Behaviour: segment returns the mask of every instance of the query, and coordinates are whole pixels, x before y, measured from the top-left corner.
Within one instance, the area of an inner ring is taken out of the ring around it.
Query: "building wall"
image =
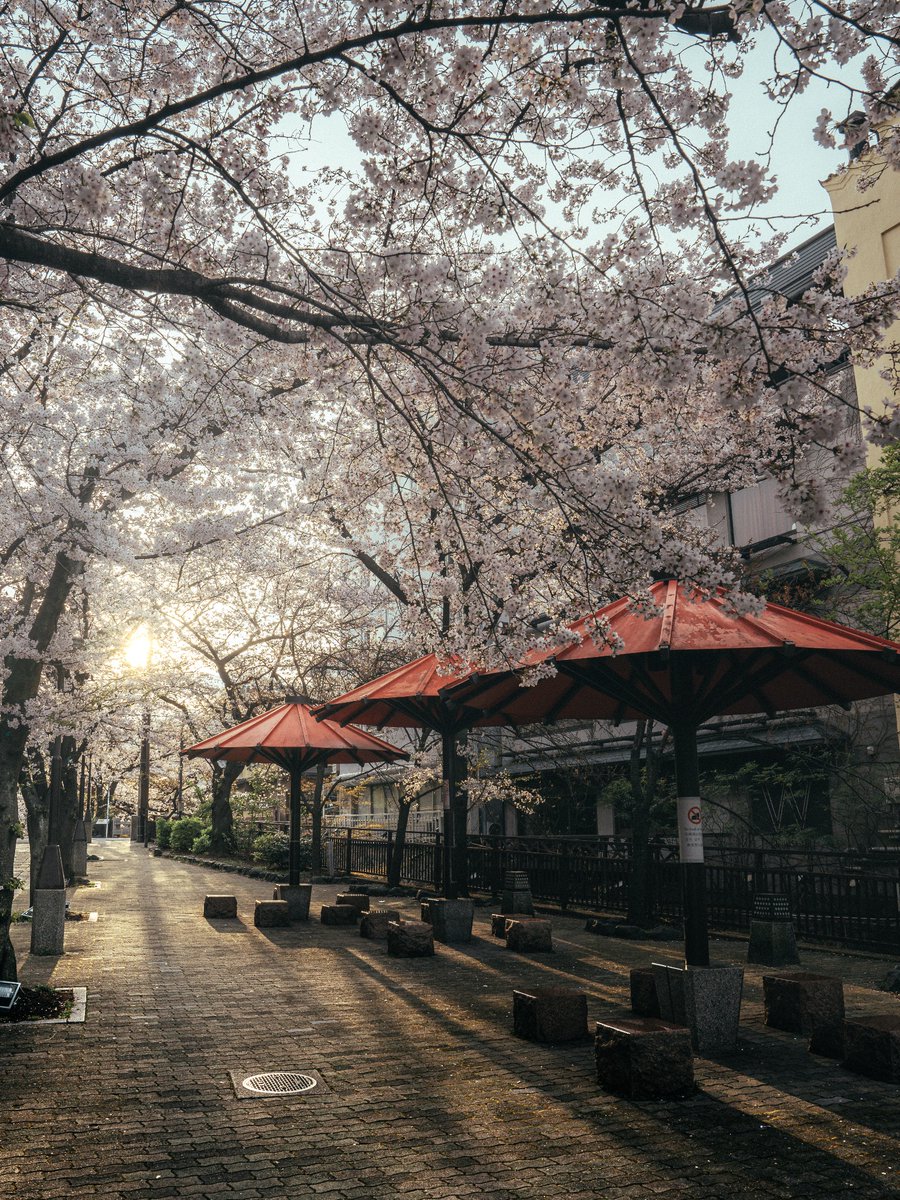
[[[845,295],[858,296],[871,285],[895,277],[900,269],[900,180],[896,171],[887,166],[882,152],[876,144],[823,183],[832,205],[837,243],[850,253],[846,260]],[[892,396],[890,383],[880,376],[885,363],[877,361],[870,366],[854,368],[857,395],[861,409],[870,407],[876,414],[884,412],[886,401]],[[900,346],[900,321],[896,321],[886,332],[884,342],[895,350]],[[886,122],[878,131],[882,136],[891,126]],[[870,462],[877,460],[877,451],[870,452]]]

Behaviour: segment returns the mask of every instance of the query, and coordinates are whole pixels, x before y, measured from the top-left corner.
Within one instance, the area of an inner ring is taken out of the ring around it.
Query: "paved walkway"
[[[310,924],[266,933],[252,928],[253,900],[271,895],[264,883],[153,857],[123,841],[92,843],[103,860],[89,865],[97,887],[75,891],[72,908],[98,914],[97,921],[67,924],[67,953],[59,959],[29,959],[27,925],[13,927],[24,981],[88,987],[85,1025],[0,1027],[0,1198],[13,1200],[265,1197],[275,1200],[450,1200],[473,1196],[501,1200],[899,1196],[900,1088],[863,1079],[808,1054],[799,1038],[761,1027],[760,969],[748,968],[740,1052],[725,1059],[697,1059],[698,1095],[680,1103],[632,1103],[601,1093],[594,1079],[591,1045],[543,1048],[511,1036],[511,991],[523,983],[578,982],[588,992],[590,1020],[624,1009],[629,966],[677,956],[677,947],[621,942],[585,934],[575,919],[556,920],[554,955],[515,957],[489,935],[487,908],[476,912],[477,939],[467,946],[439,948],[435,959],[398,960],[351,930]],[[869,990],[890,964],[869,957],[808,952],[803,966],[844,976],[849,1012],[897,1010],[898,998]],[[237,1099],[230,1076],[274,1069],[319,1071],[328,1090],[290,1099]],[[208,922],[201,917],[203,894],[223,891],[237,893],[241,923]],[[744,945],[723,941],[713,946],[714,958],[739,962]],[[323,887],[314,890],[314,911],[337,890]]]

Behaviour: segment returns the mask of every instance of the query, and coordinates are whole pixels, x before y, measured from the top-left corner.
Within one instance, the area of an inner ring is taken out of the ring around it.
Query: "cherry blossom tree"
[[[2,707],[0,711],[0,948],[0,973],[11,978],[14,968],[5,933],[11,906],[12,859],[18,830],[16,793],[28,734],[33,731],[38,747],[59,733],[80,740],[78,704],[71,705],[71,690],[97,671],[97,659],[120,652],[139,607],[120,591],[96,631],[91,599],[116,564],[120,570],[191,549],[200,542],[218,542],[276,514],[275,497],[266,476],[251,469],[240,441],[258,410],[258,387],[232,374],[234,355],[209,353],[199,365],[185,356],[184,346],[131,321],[127,313],[102,315],[77,289],[66,288],[45,300],[40,313],[11,310],[7,315],[5,356],[0,371],[0,426],[4,502],[0,516],[0,543],[4,572],[0,603]],[[53,683],[42,681],[45,665],[52,663],[66,683],[67,712],[61,712]],[[66,726],[49,732],[46,721],[54,716]]]
[[[287,528],[275,523],[247,538],[193,553],[157,572],[153,607],[163,663],[156,682],[156,698],[182,714],[192,740],[199,740],[283,702],[286,695],[301,695],[317,702],[359,684],[388,668],[395,618],[359,567],[316,534],[316,528],[292,522]],[[244,769],[244,763],[202,763],[212,771],[212,850],[230,850],[232,841],[231,787]],[[318,777],[312,805],[314,824],[321,825],[322,781]]]
[[[4,439],[3,596],[4,695],[0,736],[0,946],[9,910],[16,784],[44,663],[76,659],[73,613],[93,561],[151,562],[301,511],[313,513],[401,606],[410,641],[477,661],[517,657],[543,623],[546,637],[613,591],[638,590],[660,569],[705,586],[732,581],[731,563],[671,510],[686,492],[729,489],[771,472],[801,518],[827,504],[828,475],[809,467],[809,447],[824,446],[838,463],[855,453],[839,436],[827,366],[845,352],[865,360],[894,313],[892,284],[844,301],[835,260],[809,295],[791,305],[752,283],[777,243],[755,246],[747,235],[774,188],[764,160],[733,161],[728,152],[728,93],[759,41],[776,48],[765,87],[780,116],[813,81],[832,77],[842,110],[819,118],[817,138],[834,140],[836,119],[860,109],[847,137],[856,150],[896,107],[887,92],[898,37],[888,0],[824,2],[586,6],[463,0],[423,6],[381,3],[159,5],[62,1],[51,7],[18,6],[0,16],[0,254],[6,334],[0,370],[0,433]],[[353,161],[314,160],[309,147],[323,128],[347,130]],[[874,430],[885,441],[896,436],[897,410],[891,406]],[[886,134],[886,160],[896,162],[896,138]]]

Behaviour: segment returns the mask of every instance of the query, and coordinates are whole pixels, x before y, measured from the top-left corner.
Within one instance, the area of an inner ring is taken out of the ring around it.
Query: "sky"
[[[780,189],[772,201],[753,216],[769,218],[773,224],[762,223],[751,240],[757,243],[775,232],[788,232],[788,247],[798,245],[832,222],[828,197],[820,182],[847,162],[847,152],[841,148],[829,150],[815,142],[812,129],[822,108],[831,108],[839,120],[860,105],[842,87],[815,80],[802,95],[794,97],[778,128],[769,165]],[[772,68],[771,46],[761,44],[750,51],[744,77],[730,82],[733,94],[730,146],[734,159],[761,160],[769,148],[769,133],[775,126],[781,110],[766,98],[760,81]],[[354,168],[360,157],[339,113],[318,122],[297,166],[309,171],[325,165]],[[857,82],[860,74],[852,65],[841,69],[842,81]]]

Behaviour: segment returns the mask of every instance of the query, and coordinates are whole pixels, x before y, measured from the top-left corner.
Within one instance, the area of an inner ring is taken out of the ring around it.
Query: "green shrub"
[[[285,833],[276,831],[259,835],[254,841],[252,855],[254,861],[272,870],[281,870],[287,868],[289,861],[289,836]]]
[[[172,821],[167,818],[158,818],[156,821],[156,842],[159,849],[169,849],[171,841],[171,833]]]
[[[211,835],[211,828],[205,828],[194,840],[192,848],[193,853],[201,855],[210,853]]]
[[[188,853],[192,851],[196,840],[203,830],[203,822],[197,817],[184,817],[172,822],[170,836],[170,845],[172,850],[183,853]]]

